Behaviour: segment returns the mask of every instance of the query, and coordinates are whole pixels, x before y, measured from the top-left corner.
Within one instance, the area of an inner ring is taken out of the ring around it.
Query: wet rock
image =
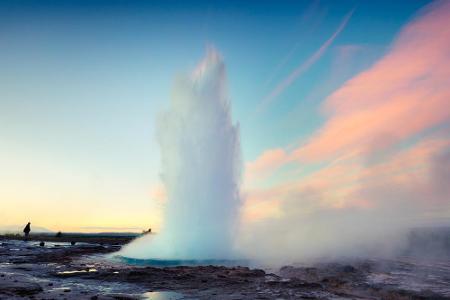
[[[347,281],[346,281],[341,278],[333,276],[328,277],[324,278],[320,281],[324,284],[327,284],[328,286],[335,287],[333,288],[339,287],[347,283]]]
[[[279,272],[282,277],[287,278],[296,278],[304,281],[311,282],[317,282],[321,280],[318,269],[317,268],[309,267],[299,267],[287,266],[283,266],[280,270]]]
[[[4,294],[12,296],[31,296],[40,292],[43,291],[42,287],[38,284],[33,282],[21,281],[16,280],[12,281],[0,281],[0,295]]]
[[[342,272],[349,273],[353,273],[357,271],[357,269],[350,265],[346,265],[342,267],[341,270]]]
[[[66,244],[60,247],[40,247],[35,243],[33,247],[23,242],[13,242],[7,247],[0,247],[0,264],[2,272],[0,282],[22,286],[43,282],[42,287],[34,285],[37,291],[45,289],[41,292],[32,292],[28,295],[22,296],[11,289],[7,292],[0,286],[0,300],[20,297],[82,299],[135,299],[149,291],[173,291],[182,293],[186,299],[299,299],[303,298],[316,299],[350,298],[357,299],[446,299],[439,289],[418,291],[404,289],[415,277],[424,276],[427,281],[431,280],[440,285],[441,291],[450,291],[450,264],[448,270],[441,264],[437,270],[434,265],[423,265],[421,273],[416,270],[420,267],[415,263],[402,260],[380,261],[371,260],[336,263],[321,263],[310,266],[285,266],[276,273],[267,273],[263,270],[244,267],[200,266],[157,267],[124,265],[102,258],[102,254],[115,251],[107,246],[78,244],[71,247]],[[69,286],[71,291],[64,292]]]
[[[112,293],[104,295],[105,297],[105,299],[125,300],[133,300],[142,299],[142,297],[134,296],[135,295],[130,295],[123,293]]]

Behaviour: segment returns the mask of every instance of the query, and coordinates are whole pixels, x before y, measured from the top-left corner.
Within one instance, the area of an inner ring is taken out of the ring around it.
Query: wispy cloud
[[[301,75],[307,71],[316,61],[320,59],[325,52],[337,37],[345,28],[354,11],[354,9],[345,16],[345,17],[331,37],[318,49],[304,62],[300,65],[275,87],[261,102],[256,111],[258,114],[262,111],[268,106],[287,88]]]
[[[324,12],[320,10],[319,5],[319,0],[316,0],[311,2],[309,7],[304,11],[300,18],[300,23],[302,27],[302,33],[312,34],[318,26],[324,16]],[[280,61],[275,67],[271,73],[266,81],[265,85],[269,85],[274,80],[276,76],[292,58],[294,55],[300,48],[303,45],[304,41],[300,38],[294,45],[286,55]]]

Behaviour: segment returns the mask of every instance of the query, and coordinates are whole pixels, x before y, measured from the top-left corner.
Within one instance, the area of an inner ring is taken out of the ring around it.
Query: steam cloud
[[[242,228],[239,241],[243,251],[266,262],[286,263],[318,259],[360,256],[389,256],[403,253],[408,246],[408,232],[415,227],[448,225],[450,208],[450,86],[450,1],[438,1],[425,7],[418,16],[403,28],[389,51],[371,67],[357,75],[331,94],[323,103],[326,119],[323,125],[296,149],[270,149],[246,167],[246,207],[253,215]],[[270,182],[270,177],[284,179],[275,184]],[[257,244],[259,252],[252,251]]]
[[[126,257],[161,259],[225,259],[233,256],[233,238],[238,221],[237,217],[240,205],[239,187],[241,176],[241,168],[239,130],[232,122],[227,91],[225,67],[219,54],[214,49],[209,49],[207,55],[191,75],[182,77],[177,80],[169,110],[158,119],[157,136],[161,148],[162,166],[161,178],[167,194],[163,228],[159,234],[146,236],[135,241],[123,249],[120,254]]]

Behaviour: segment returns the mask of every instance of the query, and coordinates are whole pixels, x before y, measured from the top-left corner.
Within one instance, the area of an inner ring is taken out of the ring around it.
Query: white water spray
[[[227,92],[225,67],[219,54],[214,50],[208,50],[207,55],[192,73],[177,80],[169,110],[163,114],[158,121],[157,134],[161,149],[162,165],[161,177],[167,193],[167,200],[164,217],[164,226],[160,234],[144,236],[124,248],[120,254],[126,257],[161,259],[226,259],[232,257],[233,240],[240,201],[239,188],[241,173],[240,146],[238,126],[232,124]]]

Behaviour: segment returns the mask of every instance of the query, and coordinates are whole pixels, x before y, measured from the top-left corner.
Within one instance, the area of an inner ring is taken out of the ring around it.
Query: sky
[[[290,218],[287,209],[301,207],[301,214],[332,210],[347,211],[352,209],[373,211],[395,207],[407,210],[404,216],[423,224],[450,223],[450,204],[448,184],[450,180],[450,56],[450,5],[446,2],[414,1],[43,1],[3,1],[0,8],[0,226],[31,223],[53,230],[74,231],[133,231],[160,227],[166,195],[160,181],[160,152],[155,137],[155,125],[157,117],[168,105],[176,77],[193,70],[212,45],[225,60],[233,120],[239,123],[244,171],[242,186],[242,217],[245,222]]]

